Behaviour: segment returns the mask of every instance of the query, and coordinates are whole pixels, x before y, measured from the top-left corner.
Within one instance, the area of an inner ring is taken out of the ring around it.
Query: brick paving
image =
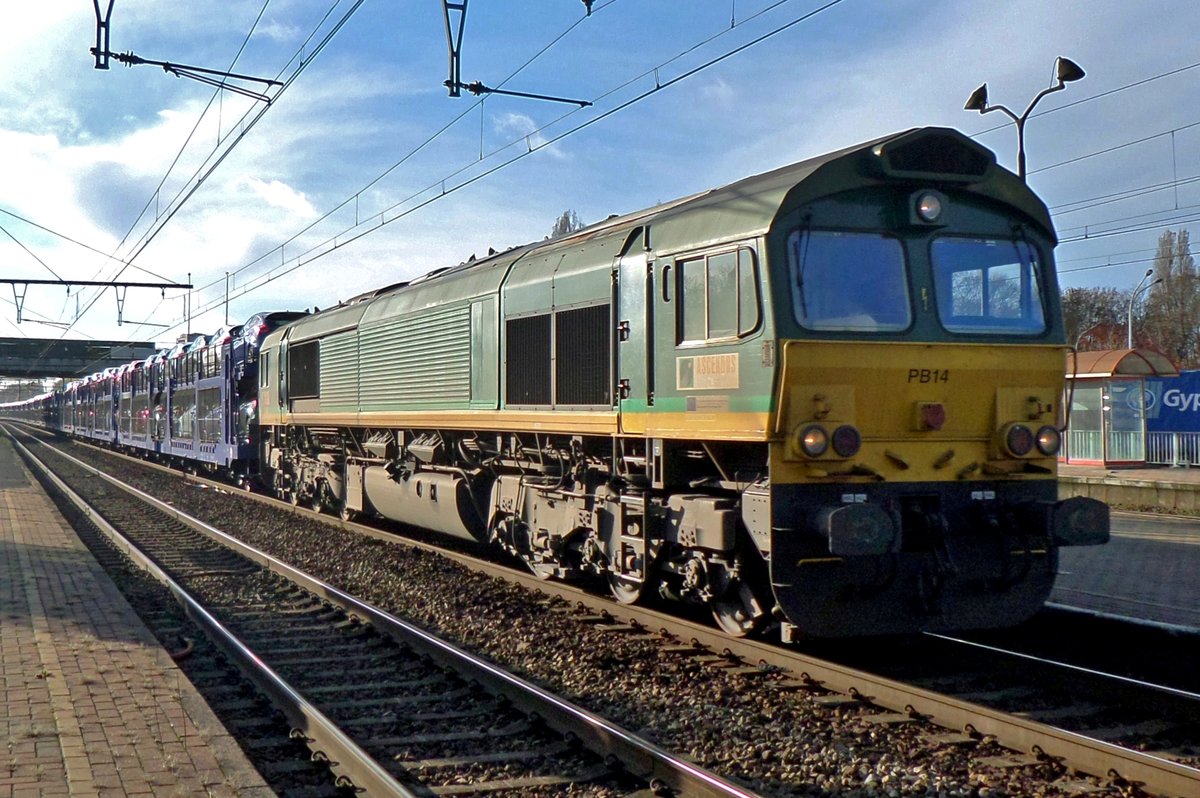
[[[4,709],[0,721],[0,798],[43,796],[241,796],[255,798],[273,795],[180,670],[176,667],[17,458],[9,439],[0,438],[0,691]]]

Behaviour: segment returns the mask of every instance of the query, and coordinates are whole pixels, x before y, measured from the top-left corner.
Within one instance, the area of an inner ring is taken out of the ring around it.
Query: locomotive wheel
[[[633,604],[642,598],[644,583],[615,573],[608,573],[607,579],[610,590],[617,602],[623,604]]]
[[[356,518],[357,512],[349,507],[344,501],[340,506],[338,514],[340,519],[346,522],[351,522]]]
[[[634,604],[640,601],[643,597],[653,594],[655,586],[652,579],[638,580],[614,573],[607,573],[607,580],[610,590],[617,602],[623,604]]]
[[[725,633],[738,638],[746,637],[756,631],[767,616],[761,610],[749,586],[740,580],[732,580],[723,593],[710,601],[710,607],[716,623]]]

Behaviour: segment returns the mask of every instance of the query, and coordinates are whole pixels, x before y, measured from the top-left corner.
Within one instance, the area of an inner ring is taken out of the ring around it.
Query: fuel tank
[[[467,481],[459,475],[430,472],[421,472],[411,475],[406,479],[394,479],[383,466],[375,466],[365,469],[364,489],[370,503],[383,517],[468,540],[481,541],[485,540],[484,527],[475,508]]]

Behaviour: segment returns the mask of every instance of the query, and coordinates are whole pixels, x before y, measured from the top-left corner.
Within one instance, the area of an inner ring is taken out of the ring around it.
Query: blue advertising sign
[[[1145,406],[1146,428],[1148,432],[1200,432],[1200,370],[1181,371],[1178,377],[1164,378],[1146,377],[1145,382]]]

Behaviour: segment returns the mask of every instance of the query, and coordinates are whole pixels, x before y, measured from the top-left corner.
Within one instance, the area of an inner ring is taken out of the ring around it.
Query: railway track
[[[474,561],[471,567],[564,601],[543,600],[552,613],[607,636],[626,640],[648,629],[661,630],[658,657],[669,670],[679,659],[720,673],[749,693],[783,695],[817,713],[832,713],[872,738],[893,734],[926,751],[930,758],[964,763],[971,786],[1005,785],[1010,794],[1023,794],[1023,785],[1041,783],[1038,793],[1072,795],[1087,792],[1116,795],[1138,793],[1186,796],[1200,794],[1200,776],[1194,751],[1196,710],[1190,696],[1126,684],[1119,700],[1095,713],[1081,706],[1116,690],[1099,673],[1088,683],[1075,673],[1053,680],[1078,689],[1052,701],[1046,691],[1035,697],[1015,679],[1017,673],[1035,674],[1033,663],[976,670],[972,677],[946,672],[930,675],[928,664],[937,659],[966,662],[966,654],[928,647],[909,658],[911,667],[925,671],[923,680],[904,672],[905,660],[876,641],[876,653],[832,652],[825,659],[759,642],[733,640],[704,625],[690,623],[647,608],[618,606],[567,585],[544,582],[495,564]],[[789,784],[772,762],[787,761],[788,742],[777,740],[752,749],[763,763],[730,765],[731,772],[758,785]],[[1163,729],[1141,728],[1143,740],[1128,735],[1141,723],[1120,708],[1138,705],[1166,718],[1170,751],[1162,751]],[[379,552],[375,539],[393,539],[388,533],[347,526],[355,535],[337,538]],[[1051,682],[1052,667],[1041,665],[1030,682]],[[696,759],[706,760],[705,747],[678,743]],[[302,527],[312,514],[290,509],[293,526]],[[191,504],[207,491],[178,491],[182,503]],[[890,661],[896,672],[893,679],[879,673],[879,666]],[[975,659],[999,664],[1002,655],[992,651]],[[685,735],[659,733],[663,740],[686,740]],[[279,510],[284,506],[262,497],[253,497]],[[1137,745],[1153,747],[1155,752],[1134,750]],[[1071,723],[1092,717],[1101,723]],[[688,699],[679,698],[679,710],[683,712]],[[855,669],[855,656],[868,660]],[[849,755],[863,754],[850,745]]]
[[[45,477],[120,548],[167,586],[186,612],[287,719],[288,738],[305,743],[336,775],[335,788],[363,790],[372,795],[544,794],[569,790],[572,795],[621,795],[639,791],[688,796],[749,796],[753,795],[558,697],[246,545],[145,495],[134,501],[129,489],[74,460],[36,455],[22,445],[28,460],[43,464]],[[249,716],[243,724],[255,737],[276,725],[258,702],[242,699]],[[299,765],[285,762],[270,776],[294,778]],[[285,741],[254,742],[280,750]]]

